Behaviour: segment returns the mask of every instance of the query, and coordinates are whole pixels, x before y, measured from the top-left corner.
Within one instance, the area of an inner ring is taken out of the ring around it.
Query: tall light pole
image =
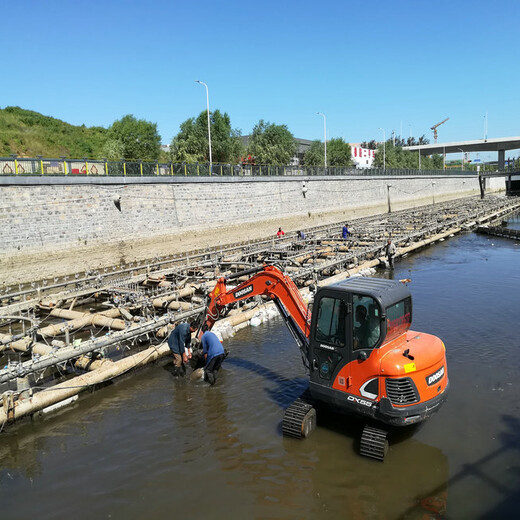
[[[324,165],[326,169],[327,167],[327,145],[326,126],[326,117],[323,113],[319,112],[317,112],[317,114],[323,116],[324,120]]]
[[[199,80],[194,81],[206,87],[207,107],[208,131],[209,149],[209,155],[210,169],[209,173],[211,177],[212,171],[212,154],[211,141],[210,120],[209,98],[209,93],[207,84]]]
[[[383,146],[384,156],[384,170],[386,170],[386,136],[385,131],[383,128],[379,128],[383,133],[383,142],[384,148]]]
[[[457,149],[460,150],[462,153],[462,171],[464,171],[464,151],[460,148]]]

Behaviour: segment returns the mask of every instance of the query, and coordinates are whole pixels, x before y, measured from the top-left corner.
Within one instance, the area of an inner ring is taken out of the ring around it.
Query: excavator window
[[[315,337],[316,341],[321,342],[340,347],[344,347],[346,340],[346,329],[347,307],[344,301],[340,299],[329,297],[324,297],[319,301],[318,308],[318,316]]]
[[[381,331],[381,317],[379,306],[372,297],[359,295],[353,295],[354,323],[354,328],[353,349],[370,349],[374,348],[380,339]]]
[[[386,315],[387,313],[387,330],[386,341],[389,341],[395,338],[410,328],[412,319],[412,305],[411,298],[409,297],[387,308]]]

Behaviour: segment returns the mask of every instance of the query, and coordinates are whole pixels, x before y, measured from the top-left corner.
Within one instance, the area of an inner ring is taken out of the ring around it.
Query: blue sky
[[[520,2],[516,0],[430,1],[413,0],[375,1],[243,1],[89,0],[2,0],[1,7],[0,53],[3,73],[0,82],[0,107],[14,105],[37,111],[77,125],[106,126],[128,113],[157,124],[163,143],[169,143],[183,121],[206,109],[205,87],[194,83],[197,78],[209,84],[210,108],[228,112],[233,126],[246,135],[260,119],[287,126],[297,138],[323,139],[323,120],[316,111],[326,114],[328,138],[341,137],[350,142],[382,138],[382,127],[388,138],[393,130],[404,137],[425,135],[433,142],[431,126],[447,117],[451,119],[439,128],[439,141],[483,138],[486,111],[489,137],[520,136],[520,44],[517,37],[520,24]]]

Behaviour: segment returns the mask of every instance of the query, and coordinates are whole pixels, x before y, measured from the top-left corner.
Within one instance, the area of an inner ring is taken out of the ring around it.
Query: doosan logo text
[[[253,285],[252,285],[245,287],[235,292],[234,295],[235,298],[239,298],[244,296],[252,292],[253,290]]]
[[[427,384],[430,386],[434,384],[441,379],[444,375],[445,371],[445,367],[443,365],[440,369],[433,374],[427,377],[426,380]]]

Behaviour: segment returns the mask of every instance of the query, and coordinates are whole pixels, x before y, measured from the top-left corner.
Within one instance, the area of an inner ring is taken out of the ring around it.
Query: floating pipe
[[[70,331],[74,331],[90,325],[101,327],[106,327],[117,330],[124,330],[126,326],[125,320],[115,319],[111,316],[119,316],[121,312],[117,308],[94,314],[77,312],[65,309],[53,309],[50,314],[55,317],[74,318],[66,323],[61,323],[48,326],[38,330],[38,334],[44,337],[53,337],[62,333],[66,329]]]
[[[173,301],[175,301],[180,298],[184,298],[193,295],[197,291],[199,287],[194,285],[190,285],[190,286],[180,290],[172,294],[158,298],[156,298],[151,302],[155,308],[165,308]]]
[[[12,342],[13,336],[6,334],[0,333],[0,343],[3,343],[0,346],[0,351],[9,349],[10,348],[17,351],[22,352],[26,352],[30,350],[36,354],[45,355],[50,353],[54,350],[52,347],[46,344],[42,343],[34,343],[30,338],[26,337]]]

